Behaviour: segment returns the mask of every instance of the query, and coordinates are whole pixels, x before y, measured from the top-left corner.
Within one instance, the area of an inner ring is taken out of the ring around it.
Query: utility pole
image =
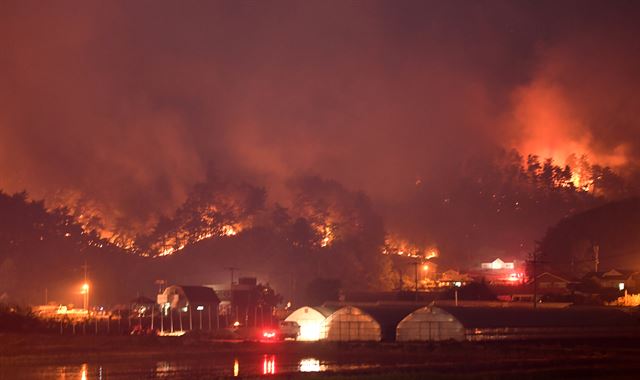
[[[414,264],[415,274],[415,302],[418,302],[418,288],[419,284],[418,277],[418,260],[416,259],[413,264]]]
[[[240,269],[236,267],[226,267],[225,269],[229,270],[230,271],[231,285],[233,285],[234,281],[234,273],[237,269],[238,270]]]
[[[160,305],[158,302],[160,296],[164,290],[163,288],[166,283],[166,280],[160,279],[155,280],[155,284],[158,285],[158,293],[155,300],[154,299],[154,304],[151,309],[151,329],[154,330],[154,313],[155,309],[159,306],[160,312],[159,316],[160,318],[161,332],[164,332],[164,307],[165,307],[164,303]]]
[[[593,244],[594,260],[594,268],[596,273],[598,272],[599,264],[600,264],[599,257],[599,246],[600,245],[596,244],[594,246]]]
[[[545,262],[539,260],[540,249],[537,246],[531,254],[532,259],[527,262],[532,265],[533,279],[533,308],[536,309],[537,307],[538,283],[537,285],[538,269],[538,265]]]
[[[230,272],[230,283],[229,294],[229,298],[231,302],[231,307],[235,306],[236,312],[236,316],[235,321],[238,321],[238,306],[235,299],[235,295],[233,290],[234,276],[234,272],[240,268],[234,267],[226,267],[225,269],[229,270]]]
[[[84,278],[85,284],[87,280],[87,276],[88,266],[86,260],[85,260],[84,264],[80,267],[84,270]]]
[[[164,289],[163,288],[166,283],[166,281],[162,279],[157,279],[159,280],[155,280],[155,284],[158,285],[158,294],[162,294]]]

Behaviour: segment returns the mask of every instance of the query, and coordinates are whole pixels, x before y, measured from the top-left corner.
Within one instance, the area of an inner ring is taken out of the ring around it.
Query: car
[[[293,321],[282,321],[279,325],[279,331],[281,339],[297,339],[300,333],[300,327],[298,323]]]

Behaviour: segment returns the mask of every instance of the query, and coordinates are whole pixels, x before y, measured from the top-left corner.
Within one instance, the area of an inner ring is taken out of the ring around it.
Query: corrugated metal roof
[[[638,319],[618,309],[604,308],[576,307],[553,309],[509,308],[471,307],[438,306],[439,308],[451,314],[462,323],[465,328],[492,328],[515,327],[607,327],[612,326],[619,327],[640,326]]]

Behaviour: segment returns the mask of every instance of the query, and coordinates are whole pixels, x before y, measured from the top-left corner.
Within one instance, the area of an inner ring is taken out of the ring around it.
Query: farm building
[[[313,341],[318,340],[341,341],[377,341],[381,340],[381,328],[379,323],[371,316],[362,310],[352,306],[346,306],[337,308],[323,307],[307,307],[298,308],[284,320],[296,322],[300,325],[300,333],[299,340]]]
[[[640,326],[636,318],[620,310],[601,308],[581,308],[577,307],[552,309],[470,307],[423,307],[407,315],[397,326],[396,341],[415,341],[468,340],[472,341],[559,338],[610,336],[618,336],[640,333]]]
[[[157,302],[160,306],[162,312],[161,325],[161,329],[164,330],[164,320],[165,316],[169,316],[170,330],[174,332],[174,314],[177,314],[178,324],[180,331],[184,331],[186,328],[184,319],[189,330],[193,330],[195,325],[199,329],[203,329],[203,324],[209,329],[219,326],[218,311],[220,300],[213,289],[205,286],[185,286],[173,285],[166,288],[163,293],[157,296]],[[203,323],[203,312],[205,317]]]

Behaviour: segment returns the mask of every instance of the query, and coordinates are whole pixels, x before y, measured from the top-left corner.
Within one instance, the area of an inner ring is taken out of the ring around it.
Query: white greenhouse
[[[291,313],[285,320],[296,322],[300,327],[300,334],[297,340],[306,341],[315,341],[319,340],[338,341],[381,341],[381,331],[380,324],[372,317],[360,309],[352,306],[347,306],[339,308],[315,307],[304,306]]]
[[[396,341],[417,341],[468,340],[472,341],[538,339],[556,338],[638,336],[640,332],[640,325],[634,316],[612,307],[578,307],[537,309],[521,307],[428,307],[415,310],[398,323],[396,334]]]
[[[317,341],[325,338],[325,320],[336,311],[334,309],[323,307],[316,307],[304,306],[292,312],[284,321],[295,322],[300,326],[300,333],[297,340],[302,341]]]
[[[379,323],[370,315],[358,308],[351,306],[346,306],[339,309],[327,318],[325,322],[325,334],[326,340],[333,341],[381,341],[381,328]]]
[[[453,315],[437,307],[423,307],[411,313],[398,323],[396,334],[396,341],[432,341],[455,340],[465,340],[465,328]]]

